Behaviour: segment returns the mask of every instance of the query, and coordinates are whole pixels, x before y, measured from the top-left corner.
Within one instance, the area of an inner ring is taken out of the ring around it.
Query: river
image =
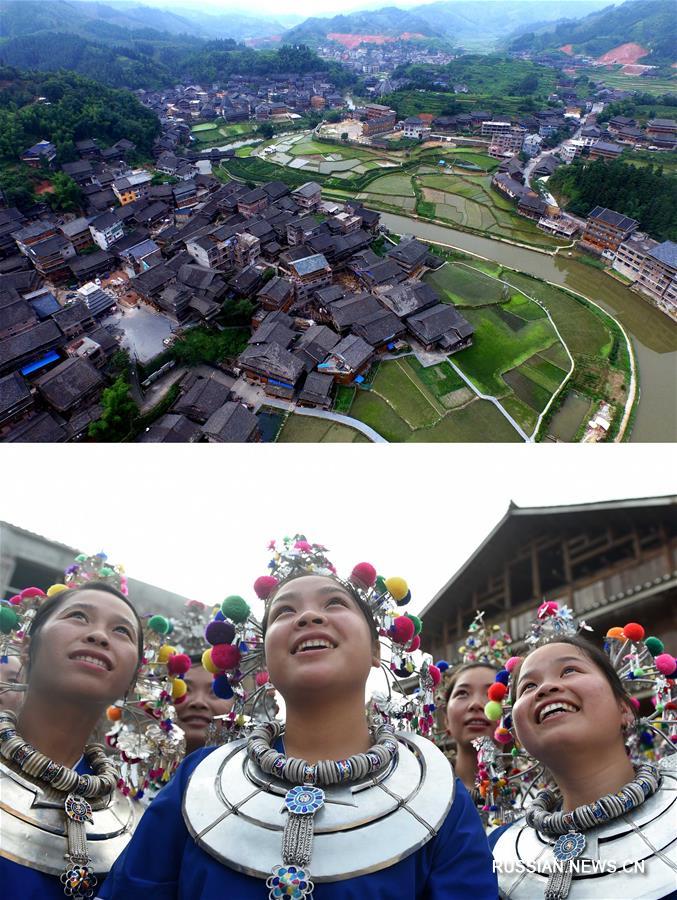
[[[601,270],[562,255],[552,256],[416,219],[380,212],[381,220],[392,232],[413,234],[425,240],[450,245],[579,292],[600,305],[622,323],[633,342],[639,371],[640,401],[631,438],[632,442],[677,442],[677,327],[663,314]]]

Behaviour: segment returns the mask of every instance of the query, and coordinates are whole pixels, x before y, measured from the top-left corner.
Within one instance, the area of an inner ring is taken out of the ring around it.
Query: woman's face
[[[179,724],[186,734],[187,753],[205,745],[207,729],[213,717],[228,713],[233,705],[234,699],[224,700],[217,697],[212,690],[212,675],[199,664],[193,664],[184,679],[188,689],[185,700],[176,706],[176,713]]]
[[[380,665],[380,657],[365,616],[352,596],[332,579],[322,576],[304,576],[286,583],[279,589],[271,603],[265,640],[265,657],[271,681],[287,700],[314,691],[339,690],[343,693],[353,687],[363,689],[371,667]]]
[[[487,719],[483,711],[487,701],[487,691],[495,679],[495,671],[489,667],[476,667],[459,673],[447,703],[446,713],[447,728],[450,735],[460,745],[469,745],[471,741],[481,737],[493,735],[496,725]]]
[[[21,682],[20,672],[22,667],[20,659],[16,656],[10,656],[5,664],[0,661],[0,681],[4,682],[11,685]],[[6,709],[18,712],[23,700],[23,692],[12,690],[9,688],[0,688],[0,710]]]
[[[29,677],[29,690],[39,690],[46,694],[57,694],[61,697],[73,697],[103,704],[110,703],[125,695],[133,679],[138,666],[138,624],[132,611],[126,603],[113,595],[92,589],[77,592],[63,601],[36,635],[37,646],[33,649]]]
[[[622,726],[631,720],[631,712],[614,694],[604,674],[581,649],[569,644],[551,643],[536,650],[528,656],[521,666],[517,677],[516,696],[512,714],[517,736],[531,755],[556,771],[563,753],[569,754],[600,746],[606,742],[621,739]]]

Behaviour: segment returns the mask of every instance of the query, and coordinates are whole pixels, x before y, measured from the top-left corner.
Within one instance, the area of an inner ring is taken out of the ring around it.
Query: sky
[[[244,596],[260,614],[252,589],[253,580],[267,570],[269,540],[300,532],[312,542],[325,544],[340,574],[347,575],[357,562],[370,561],[383,576],[400,575],[407,580],[412,593],[411,612],[422,610],[504,516],[511,500],[524,507],[677,494],[677,471],[669,463],[670,445],[580,446],[482,445],[340,446],[298,445],[128,445],[3,445],[0,457],[0,519],[89,553],[105,550],[114,563],[123,563],[129,576],[212,605],[231,593]]]

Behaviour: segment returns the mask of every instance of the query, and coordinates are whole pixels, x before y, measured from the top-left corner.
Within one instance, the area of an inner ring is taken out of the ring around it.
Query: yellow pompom
[[[68,587],[64,584],[58,583],[50,586],[46,592],[47,596],[51,597],[55,596],[65,590],[68,590]]]
[[[123,565],[119,565],[115,568],[119,575],[120,574],[125,574],[125,569]]]
[[[203,666],[206,670],[212,674],[216,674],[222,672],[214,664],[211,657],[211,648],[208,648],[203,652],[201,660]]]
[[[157,658],[158,662],[165,663],[168,661],[169,657],[177,653],[177,649],[173,646],[165,644],[159,648]]]
[[[408,587],[407,583],[403,578],[396,576],[388,578],[384,580],[388,590],[392,597],[397,601],[401,600],[408,594]]]
[[[172,699],[177,700],[184,696],[187,692],[187,687],[186,683],[181,679],[177,678],[172,680],[172,689],[171,693],[172,695]]]

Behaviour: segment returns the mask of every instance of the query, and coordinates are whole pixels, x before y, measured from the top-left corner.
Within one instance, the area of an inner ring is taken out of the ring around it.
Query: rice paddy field
[[[296,415],[291,414],[287,419],[279,433],[277,440],[278,444],[287,442],[300,443],[370,443],[369,439],[360,432],[343,424],[320,418]]]
[[[621,66],[612,69],[604,67],[595,67],[578,70],[578,74],[586,76],[594,81],[600,81],[607,87],[623,90],[654,94],[658,96],[668,93],[677,92],[677,75],[658,77],[646,77],[626,75],[621,71]]]

